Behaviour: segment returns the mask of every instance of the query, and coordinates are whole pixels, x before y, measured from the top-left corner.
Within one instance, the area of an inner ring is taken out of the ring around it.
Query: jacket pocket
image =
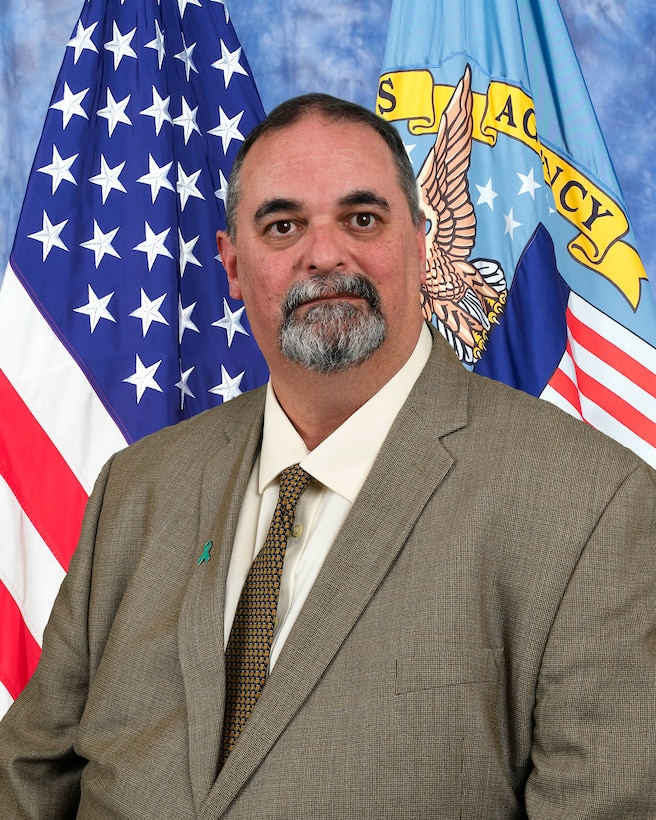
[[[499,672],[493,649],[482,648],[447,650],[428,656],[409,655],[397,658],[395,688],[396,694],[402,694],[407,692],[485,682],[494,682],[499,680]]]

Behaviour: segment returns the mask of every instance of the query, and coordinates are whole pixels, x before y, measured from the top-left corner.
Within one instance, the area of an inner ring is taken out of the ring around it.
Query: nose
[[[323,274],[327,275],[337,270],[345,270],[347,257],[343,235],[338,226],[323,224],[313,226],[308,232],[305,238],[304,251],[304,267],[309,274]]]

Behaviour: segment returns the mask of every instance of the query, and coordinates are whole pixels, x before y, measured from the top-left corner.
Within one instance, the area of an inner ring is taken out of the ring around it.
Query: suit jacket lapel
[[[288,638],[262,694],[199,816],[199,820],[222,815],[311,692],[380,584],[403,546],[429,498],[446,475],[453,460],[438,438],[466,424],[467,373],[437,338],[430,360],[394,424],[380,454],[347,519]]]
[[[261,439],[264,392],[253,401],[240,403],[238,435],[231,438],[229,426],[227,430],[228,440],[207,459],[200,490],[199,529],[199,557],[206,542],[212,541],[209,560],[198,565],[186,592],[181,611],[178,631],[180,660],[185,689],[189,732],[189,765],[195,808],[199,809],[216,777],[225,695],[224,644],[224,613],[225,585],[241,502]],[[252,419],[247,439],[243,439],[245,420]],[[208,441],[208,448],[214,449],[215,445]]]

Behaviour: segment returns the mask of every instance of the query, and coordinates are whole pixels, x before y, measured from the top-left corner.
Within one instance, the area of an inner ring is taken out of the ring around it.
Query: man
[[[101,474],[87,511],[82,538],[47,628],[41,664],[0,728],[0,816],[10,818],[349,818],[656,818],[656,590],[654,477],[637,457],[547,404],[468,373],[422,319],[419,294],[425,271],[424,228],[410,164],[395,129],[358,107],[319,94],[284,103],[247,138],[230,180],[227,232],[217,238],[233,297],[243,297],[255,336],[270,366],[270,385],[119,452]],[[222,741],[234,688],[231,632],[241,631],[242,602],[275,508],[280,472],[298,462],[309,476],[286,548],[266,681],[241,729]]]

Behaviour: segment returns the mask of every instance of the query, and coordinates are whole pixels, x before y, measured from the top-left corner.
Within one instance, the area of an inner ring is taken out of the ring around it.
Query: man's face
[[[399,183],[391,151],[379,135],[365,125],[328,121],[319,116],[313,116],[257,140],[242,165],[240,200],[237,207],[234,242],[221,232],[218,246],[228,275],[231,296],[244,300],[254,334],[275,378],[276,364],[291,361],[321,372],[331,372],[384,356],[395,372],[411,354],[422,322],[419,293],[425,270],[423,226],[415,226]]]

